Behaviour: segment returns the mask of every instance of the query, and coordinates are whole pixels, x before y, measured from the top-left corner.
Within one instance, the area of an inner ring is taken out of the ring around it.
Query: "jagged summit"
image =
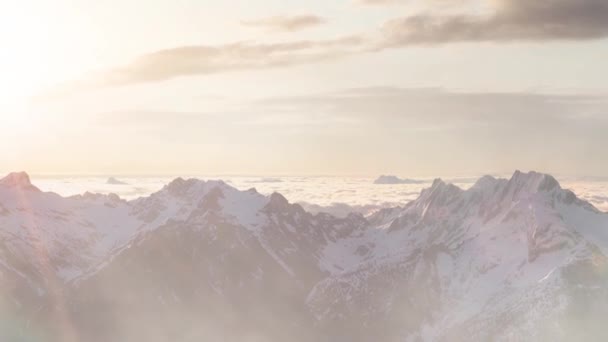
[[[507,179],[490,176],[483,176],[470,188],[465,190],[455,185],[436,178],[430,187],[422,190],[418,198],[408,203],[401,212],[400,216],[424,213],[424,217],[428,218],[434,215],[438,218],[459,215],[469,212],[476,212],[488,219],[495,217],[499,213],[504,212],[517,205],[525,207],[530,205],[539,206],[544,203],[551,207],[560,204],[590,209],[596,211],[591,204],[578,198],[575,194],[568,190],[562,189],[557,180],[552,176],[533,171],[525,173],[520,171],[515,171],[511,178]]]
[[[498,178],[487,175],[478,179],[470,189],[464,190],[449,182],[438,178],[433,181],[428,188],[422,190],[417,201],[421,203],[450,201],[465,196],[468,202],[469,195],[477,196],[478,200],[488,200],[492,198],[497,201],[510,200],[527,197],[534,194],[546,193],[558,196],[564,201],[586,204],[569,191],[562,189],[559,183],[553,176],[533,171],[527,172],[516,170],[510,178]],[[163,193],[186,199],[202,198],[208,194],[211,189],[218,187],[221,191],[229,193],[236,198],[240,197],[240,193],[260,196],[265,198],[276,206],[280,207],[285,205],[277,205],[284,201],[278,201],[278,196],[260,194],[254,189],[243,191],[237,189],[221,180],[204,180],[193,178],[184,178],[178,177],[166,185],[159,191],[150,195],[152,197]],[[1,179],[0,184],[6,187],[19,187],[24,189],[39,190],[31,183],[29,175],[25,172],[14,172]]]
[[[510,186],[513,186],[519,189],[523,189],[534,190],[538,192],[545,191],[550,191],[554,189],[561,189],[559,183],[553,176],[546,174],[540,173],[533,171],[526,173],[516,170],[511,178],[509,182]]]
[[[14,172],[9,174],[0,180],[0,185],[10,187],[15,187],[31,189],[38,189],[32,185],[29,175],[25,172]]]
[[[435,180],[434,178],[431,188],[435,188],[447,184],[440,178],[436,178]]]
[[[428,207],[430,204],[434,205],[441,205],[454,199],[460,196],[463,192],[465,191],[453,184],[444,182],[442,179],[437,178],[433,182],[430,188],[425,189],[421,192],[419,198],[411,202],[418,206]]]
[[[499,182],[503,181],[507,181],[503,179],[498,179],[490,175],[485,175],[478,179],[475,183],[472,188],[475,189],[481,189],[490,188],[496,186]]]
[[[478,179],[471,188],[472,191],[491,192],[496,192],[499,186],[504,187],[503,191],[510,192],[515,195],[522,193],[526,193],[549,192],[556,189],[560,190],[562,189],[558,181],[552,175],[536,172],[537,171],[524,172],[516,170],[509,179],[497,178],[490,175],[486,175]],[[433,181],[430,190],[441,189],[447,187],[456,187],[454,184],[448,183],[438,178]]]
[[[437,177],[433,182],[430,188],[424,189],[419,197],[425,197],[430,196],[435,197],[440,196],[443,194],[452,195],[464,191],[452,183],[448,183]]]
[[[29,175],[25,172],[12,172],[0,180],[0,184],[7,185],[31,185],[31,183]]]
[[[270,195],[270,198],[268,203],[267,208],[272,210],[279,211],[289,208],[290,205],[288,201],[282,194],[275,192]]]
[[[172,189],[174,190],[183,189],[192,184],[195,180],[187,180],[181,177],[178,177],[165,186],[165,188],[170,190]]]
[[[194,178],[186,179],[178,177],[162,188],[161,192],[165,191],[169,193],[174,196],[202,196],[206,194],[209,190],[216,187],[221,188],[232,188],[224,182],[220,180],[209,180],[207,181]]]
[[[223,186],[230,187],[224,181],[220,180],[205,180],[194,178],[190,178],[186,179],[181,177],[177,177],[165,186],[165,188],[172,189],[184,189],[191,188],[195,186],[216,186],[225,187]]]
[[[197,322],[233,316],[232,305],[239,305],[237,325],[242,327],[263,306],[265,319],[296,321],[313,334],[297,341],[324,340],[368,341],[382,335],[390,339],[478,341],[518,339],[533,335],[521,327],[542,327],[556,317],[581,312],[579,290],[589,291],[589,300],[602,305],[597,316],[600,328],[606,301],[608,253],[608,215],[594,210],[566,189],[562,191],[554,177],[534,172],[515,172],[509,180],[484,176],[468,191],[437,178],[417,199],[402,207],[382,209],[368,218],[354,213],[342,218],[322,213],[313,216],[278,193],[266,196],[252,189],[243,191],[223,182],[178,178],[152,195],[124,202],[111,195],[84,195],[65,197],[45,192],[22,191],[11,186],[32,186],[26,173],[11,174],[0,181],[0,269],[5,286],[0,286],[0,298],[8,298],[17,304],[4,310],[42,319],[43,328],[54,324],[51,305],[54,285],[65,295],[66,310],[83,316],[74,325],[83,340],[97,333],[100,320],[108,333],[103,340],[148,340],[147,329],[159,336],[168,336],[181,329],[192,330],[190,319],[182,324],[184,313],[196,315]],[[122,336],[120,328],[153,312],[143,334]],[[115,298],[130,298],[115,310],[91,310],[93,301],[104,303]],[[288,334],[261,340],[281,341],[301,333],[289,330]],[[191,335],[211,340],[225,332],[207,338],[207,326]],[[154,312],[168,312],[169,319],[160,323]],[[518,330],[504,332],[501,321]],[[18,328],[29,329],[30,320]],[[253,330],[264,325],[255,320]],[[350,328],[334,332],[333,326]]]

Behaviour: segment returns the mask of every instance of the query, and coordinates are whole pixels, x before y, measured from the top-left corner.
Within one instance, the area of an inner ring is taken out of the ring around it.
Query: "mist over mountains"
[[[38,190],[25,173],[14,173],[0,180],[0,323],[0,340],[53,341],[189,341],[212,340],[239,341],[381,341],[605,340],[603,322],[608,310],[608,215],[561,186],[551,175],[515,172],[509,180],[485,176],[466,190],[437,179],[413,201],[366,216],[354,213],[337,217],[324,213],[313,214],[277,193],[267,196],[253,189],[240,191],[224,182],[177,178],[152,195],[127,201],[115,195],[86,194],[67,197]]]

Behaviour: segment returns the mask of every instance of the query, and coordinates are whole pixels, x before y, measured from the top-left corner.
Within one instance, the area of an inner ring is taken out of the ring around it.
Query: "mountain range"
[[[565,189],[550,174],[515,172],[509,180],[484,176],[466,191],[438,179],[414,201],[365,216],[353,213],[340,218],[324,213],[312,214],[277,193],[265,197],[254,189],[240,191],[223,182],[179,178],[149,196],[127,201],[115,195],[85,194],[67,197],[39,190],[25,173],[13,173],[0,180],[0,340],[5,341],[266,341],[602,341],[608,339],[608,331],[602,325],[608,315],[608,215]]]

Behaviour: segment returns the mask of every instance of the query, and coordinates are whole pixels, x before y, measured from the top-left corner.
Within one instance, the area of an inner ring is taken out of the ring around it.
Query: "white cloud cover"
[[[254,188],[261,193],[268,195],[274,192],[278,192],[285,196],[291,203],[303,203],[304,207],[314,212],[324,211],[343,216],[351,209],[366,214],[383,207],[402,206],[418,197],[421,190],[430,186],[433,179],[420,179],[421,184],[403,184],[383,185],[373,184],[375,178],[363,177],[296,177],[292,176],[272,177],[246,176],[192,176],[203,179],[222,179],[232,186],[242,190]],[[95,193],[115,193],[125,199],[129,199],[148,195],[158,190],[171,181],[174,177],[116,177],[126,185],[107,184],[107,177],[33,177],[33,183],[43,190],[56,192],[64,196],[81,194],[87,191]],[[565,177],[560,179],[561,186],[572,190],[581,198],[589,202],[601,210],[608,212],[608,179],[590,179]],[[465,189],[473,185],[478,177],[459,177],[445,180]]]

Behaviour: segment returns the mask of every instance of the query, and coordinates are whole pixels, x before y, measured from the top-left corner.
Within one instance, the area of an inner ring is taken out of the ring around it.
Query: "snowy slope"
[[[383,331],[403,328],[402,335],[430,340],[467,340],[473,336],[479,340],[497,339],[520,340],[541,334],[537,328],[550,318],[566,310],[569,298],[560,292],[566,285],[562,273],[571,266],[590,261],[605,260],[605,254],[600,253],[607,245],[608,217],[575,197],[571,192],[561,189],[555,179],[547,175],[516,172],[510,180],[500,180],[489,177],[481,178],[474,187],[465,191],[438,180],[417,199],[401,210],[388,210],[379,213],[370,221],[378,221],[377,229],[369,229],[365,237],[351,238],[359,248],[366,246],[367,255],[362,263],[354,263],[342,273],[326,278],[315,287],[308,302],[320,320],[326,322],[349,319],[365,323],[365,329],[357,334],[365,340]],[[406,327],[400,322],[390,323],[394,316],[409,312],[419,321]],[[512,326],[496,324],[508,316]]]
[[[263,196],[254,190],[240,191],[222,182],[177,179],[150,196],[128,201],[113,195],[86,194],[67,198],[38,190],[24,173],[11,174],[0,181],[0,295],[0,317],[24,316],[55,337],[58,318],[73,324],[75,331],[88,340],[166,340],[167,331],[181,331],[173,340],[199,340],[203,337],[228,340],[282,340],[295,334],[304,340],[365,341],[385,335],[384,340],[555,340],[598,336],[596,317],[608,312],[608,216],[564,189],[550,175],[517,172],[509,180],[483,177],[467,191],[437,179],[419,198],[401,207],[382,210],[369,217],[352,214],[340,219],[327,214],[311,214],[278,194]],[[188,320],[209,323],[205,329],[194,330]],[[596,299],[586,307],[589,295]],[[155,328],[140,329],[141,323]]]

